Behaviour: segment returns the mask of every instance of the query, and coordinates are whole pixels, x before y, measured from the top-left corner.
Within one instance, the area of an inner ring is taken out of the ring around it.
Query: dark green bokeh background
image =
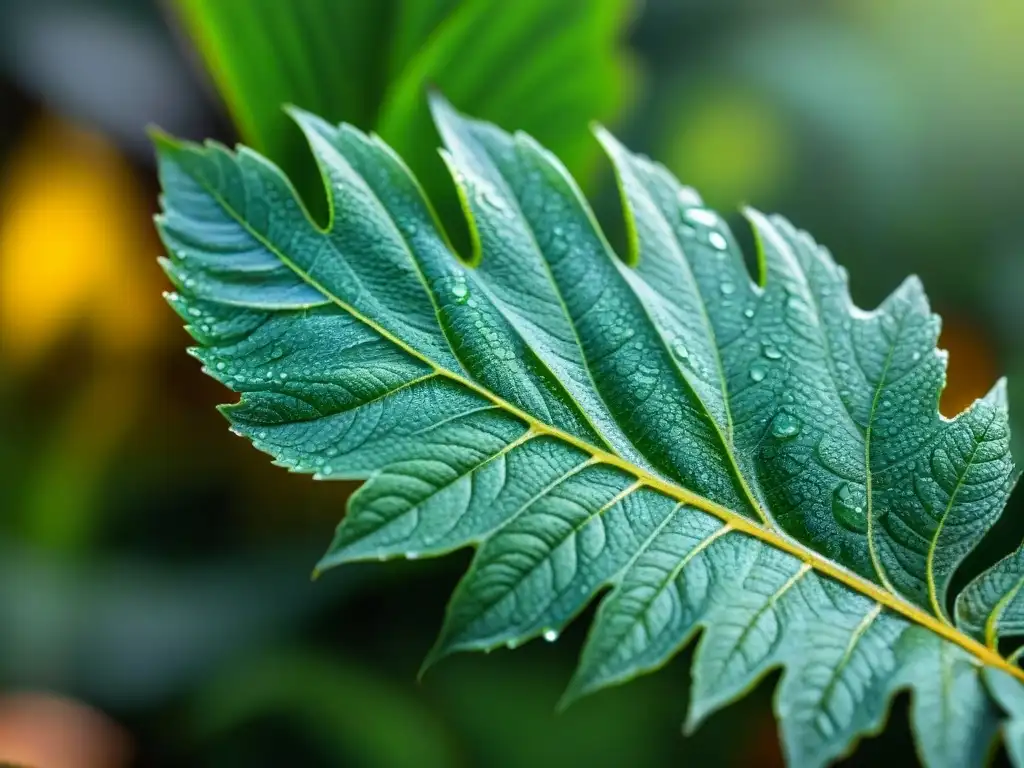
[[[586,631],[585,615],[555,644],[447,660],[417,683],[416,674],[469,552],[436,561],[346,568],[310,583],[309,571],[330,538],[352,486],[289,475],[229,433],[213,406],[227,397],[184,352],[187,338],[161,303],[156,243],[147,224],[158,194],[144,128],[149,122],[190,138],[237,138],[186,36],[163,4],[130,0],[0,0],[0,273],[2,277],[0,319],[0,762],[32,716],[43,740],[72,729],[76,708],[45,716],[25,704],[25,692],[48,693],[104,714],[88,732],[127,747],[132,757],[81,766],[552,766],[775,765],[779,760],[769,708],[773,678],[684,741],[688,652],[654,675],[553,713]],[[1019,457],[1024,429],[1024,146],[1024,7],[1017,1],[893,0],[646,0],[624,17],[614,54],[624,63],[624,99],[602,104],[611,128],[632,147],[658,157],[724,212],[746,203],[785,214],[827,244],[850,271],[857,301],[872,307],[909,272],[920,274],[946,325],[942,344],[951,350],[950,384],[942,406],[951,415],[1008,373]],[[850,764],[913,761],[902,701],[885,736],[864,743]],[[1024,533],[1021,493],[962,575],[1015,547]],[[600,215],[614,236],[619,211],[606,166],[597,162],[586,180]],[[539,85],[506,105],[506,128],[545,92]],[[50,212],[35,241],[14,228],[28,210]],[[114,243],[138,243],[127,261],[107,263]],[[465,68],[488,53],[468,43],[459,53]],[[73,246],[76,259],[51,269],[45,259]],[[65,307],[58,298],[93,283],[88,297]],[[376,119],[370,108],[347,118],[369,129]],[[388,78],[366,75],[371,102]],[[67,181],[66,167],[81,156],[86,170]],[[587,78],[569,62],[556,79]],[[124,173],[123,198],[103,184]],[[107,218],[82,228],[82,210]],[[560,128],[556,114],[545,118],[555,142]],[[60,321],[48,335],[37,330],[53,316]],[[118,345],[118,324],[136,342]],[[409,140],[416,146],[437,144],[432,135]]]

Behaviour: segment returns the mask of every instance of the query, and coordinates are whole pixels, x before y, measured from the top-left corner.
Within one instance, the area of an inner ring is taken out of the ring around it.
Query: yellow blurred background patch
[[[0,347],[7,369],[16,371],[32,366],[73,329],[85,329],[100,350],[117,353],[141,350],[153,342],[164,319],[160,304],[151,299],[158,286],[145,272],[158,247],[145,206],[149,198],[117,150],[102,138],[51,117],[42,119],[15,150],[0,184]]]

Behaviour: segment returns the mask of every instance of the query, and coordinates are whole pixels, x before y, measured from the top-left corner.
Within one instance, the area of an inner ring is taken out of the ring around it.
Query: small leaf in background
[[[58,342],[85,327],[100,348],[112,353],[130,352],[150,346],[166,326],[148,297],[154,287],[145,256],[156,248],[148,222],[144,191],[116,149],[102,138],[50,117],[30,130],[0,179],[0,354],[13,370],[23,370],[38,361]]]
[[[435,136],[423,96],[431,85],[480,116],[525,130],[549,145],[578,177],[589,177],[599,156],[595,145],[587,139],[586,127],[591,120],[610,122],[624,106],[633,73],[621,43],[632,6],[632,0],[291,0],[176,0],[175,4],[244,138],[296,177],[300,191],[315,190],[304,141],[280,107],[290,102],[335,122],[342,120],[380,133],[408,162],[432,196],[443,194],[448,202],[455,200],[435,151]],[[310,203],[318,212],[319,194]]]

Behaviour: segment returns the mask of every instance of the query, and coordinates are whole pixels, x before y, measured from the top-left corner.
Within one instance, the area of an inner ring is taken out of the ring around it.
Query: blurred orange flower
[[[128,764],[131,752],[129,739],[124,731],[100,712],[74,701],[47,694],[26,694],[7,695],[0,699],[0,760],[7,764],[37,768],[122,768]]]

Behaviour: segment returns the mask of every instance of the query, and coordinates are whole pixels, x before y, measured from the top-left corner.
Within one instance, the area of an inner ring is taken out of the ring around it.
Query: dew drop
[[[482,201],[500,215],[508,215],[509,211],[504,199],[495,191],[490,189],[484,189],[481,195]]]
[[[452,289],[452,293],[455,298],[457,303],[464,304],[468,299],[469,291],[465,283],[460,281],[455,284]]]
[[[683,361],[687,360],[689,356],[689,351],[681,340],[676,340],[672,346],[672,351],[674,355],[678,360]]]
[[[774,437],[781,439],[789,439],[798,435],[802,428],[802,423],[792,415],[780,411],[774,418],[771,424],[771,431]]]
[[[837,522],[846,529],[857,533],[865,533],[867,529],[867,522],[865,508],[865,502],[861,492],[852,488],[848,482],[842,482],[834,491],[832,501],[832,511]]]
[[[691,220],[709,227],[717,226],[718,221],[717,216],[712,212],[706,209],[700,208],[691,208],[685,212],[685,216]]]
[[[736,288],[735,284],[729,281],[723,281],[720,285],[720,290],[722,294],[727,296],[732,294],[735,292]]]
[[[807,304],[799,295],[790,295],[786,301],[786,310],[793,313],[799,313],[807,310]]]
[[[912,358],[914,362],[918,362],[921,358],[921,353],[919,352],[914,352],[912,356]]]
[[[223,371],[226,367],[225,363],[223,362],[218,362],[216,365],[216,369],[220,371]]]
[[[543,636],[544,640],[549,643],[554,642],[559,638],[559,634],[556,630],[552,629],[548,629],[544,631]]]
[[[774,347],[768,345],[764,345],[763,352],[764,357],[770,360],[778,360],[782,358],[782,354],[781,351]]]
[[[194,317],[198,317],[202,315],[202,312],[198,308],[192,307],[188,309],[188,314]]]
[[[766,368],[760,364],[755,364],[750,371],[750,378],[756,383],[763,381],[767,374]]]
[[[726,240],[723,235],[718,232],[712,232],[709,236],[709,241],[712,247],[713,247],[720,251],[724,251],[728,245]]]
[[[747,307],[749,308],[745,309],[743,313],[745,317],[749,319],[754,317],[755,312],[753,308]]]
[[[418,555],[419,554],[413,551],[409,551],[405,553],[405,558],[408,560],[413,560],[417,559]]]

